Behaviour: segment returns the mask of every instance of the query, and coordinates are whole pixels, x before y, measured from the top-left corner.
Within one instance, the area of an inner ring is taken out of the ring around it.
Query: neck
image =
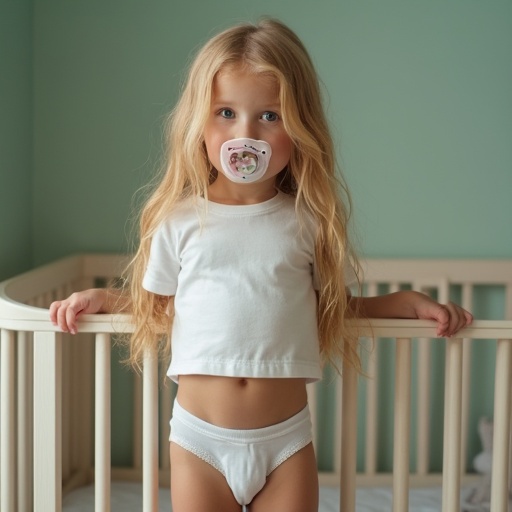
[[[275,180],[264,180],[266,181],[247,184],[240,184],[232,182],[220,173],[213,184],[211,184],[208,190],[208,199],[213,202],[231,205],[244,205],[257,204],[269,200],[277,194],[275,186]]]

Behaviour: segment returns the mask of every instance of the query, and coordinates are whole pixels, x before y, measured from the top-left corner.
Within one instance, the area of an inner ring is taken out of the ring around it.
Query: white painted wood
[[[391,282],[389,285],[389,293],[394,293],[400,290],[400,283],[398,282]]]
[[[393,512],[408,512],[409,476],[410,432],[411,398],[411,364],[412,340],[408,338],[396,338],[395,373],[394,431],[393,462],[394,467],[393,474]]]
[[[342,421],[342,431],[341,456],[341,460],[340,483],[340,512],[355,512],[356,464],[357,460],[357,373],[355,369],[348,365],[344,365],[343,370],[342,402],[343,406]]]
[[[71,394],[72,386],[68,384],[64,384],[62,392],[62,437],[63,441],[62,458],[62,472],[63,480],[67,480],[70,476],[72,469],[72,463],[71,459],[72,455],[70,448],[72,444],[72,433],[71,424],[72,412],[71,408],[72,398]],[[71,335],[63,335],[62,357],[63,359],[63,383],[71,383],[74,369],[71,363]]]
[[[462,473],[464,473],[468,465],[467,456],[468,446],[470,399],[471,377],[471,368],[472,338],[463,338],[462,384],[461,425],[461,465]],[[471,283],[465,282],[462,287],[462,307],[469,311],[473,310],[473,287]]]
[[[429,471],[430,455],[430,401],[431,349],[430,338],[420,338],[418,341],[418,356],[417,369],[418,373],[417,408],[417,438],[416,442],[417,450],[417,465],[416,472],[420,475],[427,475]]]
[[[14,393],[15,371],[15,333],[2,328],[1,333],[1,352],[0,356],[1,370],[1,376],[0,389],[1,393],[0,424],[0,444],[1,460],[0,473],[1,477],[0,482],[0,506],[1,510],[14,510],[16,506],[15,479],[16,472],[15,457],[15,441],[16,437],[15,420],[15,397]]]
[[[372,336],[386,338],[398,338],[407,337],[418,338],[422,337],[437,338],[435,325],[432,321],[422,320],[373,319],[371,319],[370,325],[366,321],[352,320],[348,320],[347,324],[354,327],[361,336]],[[476,320],[470,326],[460,330],[457,334],[462,338],[485,339],[495,339],[506,338],[512,327],[512,321],[498,321]]]
[[[511,401],[510,392],[512,388],[512,339],[497,341],[495,387],[493,445],[493,454],[492,473],[493,477],[491,491],[491,512],[508,512],[509,455],[510,451],[510,435]],[[500,474],[503,478],[494,478]]]
[[[95,511],[110,512],[111,502],[110,492],[111,488],[111,395],[111,342],[109,334],[100,333],[96,335],[95,370]]]
[[[366,281],[388,282],[397,281],[403,282],[426,279],[431,280],[436,277],[449,277],[450,283],[461,283],[470,280],[474,284],[493,284],[502,285],[506,281],[510,282],[512,273],[512,261],[504,259],[500,260],[446,259],[377,259],[363,260],[364,276]]]
[[[60,334],[51,332],[34,332],[34,423],[37,427],[34,432],[34,512],[60,511],[62,503],[62,484],[61,455],[62,449],[61,426],[62,367],[62,340]]]
[[[508,282],[506,285],[505,292],[505,319],[507,319],[512,320],[512,282]]]
[[[71,257],[49,265],[0,284],[0,328],[10,330],[38,331],[49,340],[57,340],[53,334],[57,329],[49,323],[46,309],[24,306],[23,301],[44,306],[63,289],[66,295],[77,287],[90,286],[96,277],[114,278],[120,275],[120,258],[94,255]],[[369,269],[366,274],[368,294],[377,294],[377,284],[390,285],[392,290],[417,284],[421,287],[438,290],[440,301],[447,300],[449,289],[443,283],[452,283],[463,286],[463,303],[467,292],[476,284],[492,284],[503,285],[512,273],[512,261],[477,261],[373,260],[368,262]],[[68,455],[63,453],[66,472],[76,463],[81,472],[73,475],[66,484],[67,489],[88,481],[91,471],[91,452],[86,426],[90,424],[91,412],[87,410],[88,394],[93,387],[88,375],[93,364],[87,358],[85,335],[81,334],[72,340],[79,348],[73,353],[76,363],[64,378],[76,381],[76,388],[69,388],[73,398],[73,428],[65,426],[65,434],[76,448],[68,464]],[[39,393],[50,390],[50,395],[55,397],[53,408],[45,409],[39,404],[39,415],[44,410],[44,419],[50,414],[54,427],[45,426],[34,433],[35,452],[41,452],[44,438],[47,451],[55,452],[49,459],[45,459],[44,473],[50,483],[33,494],[37,502],[36,510],[58,510],[60,486],[51,484],[58,481],[59,457],[60,442],[48,440],[45,431],[54,440],[62,436],[62,425],[58,425],[62,374],[58,370],[55,376],[46,370],[44,374],[54,382],[44,384]],[[435,326],[429,321],[371,320],[371,328],[363,322],[353,321],[362,336],[400,338],[435,338]],[[464,340],[463,376],[466,380],[467,366],[466,347],[469,339],[512,339],[512,321],[475,321],[473,326],[464,330],[459,334]],[[99,333],[130,332],[133,328],[128,315],[84,315],[80,324],[81,333]],[[135,450],[137,468],[116,470],[116,475],[131,479],[142,477],[142,427],[140,420],[147,415],[142,410],[142,395],[138,392],[137,405],[134,415],[140,421],[135,423],[135,432],[140,444]],[[367,451],[372,444],[372,436],[376,439],[378,420],[373,405],[367,405]],[[356,477],[348,482],[390,484],[389,475],[375,474]],[[433,485],[439,477],[428,473],[422,476],[411,474],[408,478],[412,485]],[[55,368],[60,368],[58,341],[43,348]],[[168,485],[169,470],[164,466],[168,456],[165,449],[166,440],[162,439],[161,447],[162,467],[159,480]],[[464,394],[467,385],[464,379],[459,437],[465,438],[466,399]],[[357,420],[357,403],[344,400],[343,419],[348,420],[350,408],[355,406],[352,422]],[[512,319],[512,289],[508,283],[505,294],[507,298],[506,314]],[[344,424],[343,443],[357,439]],[[342,450],[352,465],[347,466],[351,472],[355,464],[355,454]],[[347,495],[348,508],[354,488],[352,483]],[[459,446],[460,461],[465,460],[464,449]],[[375,454],[372,460],[366,467],[376,467]],[[370,398],[368,402],[378,404],[378,399]],[[41,465],[34,468],[34,474],[41,470]],[[356,433],[358,425],[349,423]],[[511,401],[509,385],[506,398]],[[161,431],[166,428],[162,418]],[[35,379],[34,390],[39,387]],[[338,427],[335,435],[340,439]],[[351,448],[355,449],[357,443],[353,442]],[[421,355],[420,369],[424,360]]]
[[[460,509],[460,474],[461,448],[460,439],[462,396],[462,360],[463,342],[461,338],[446,339],[445,404],[444,412],[443,489],[442,505],[444,512],[450,512]]]
[[[338,374],[336,374],[334,384],[335,398],[334,398],[336,406],[334,412],[334,432],[333,449],[335,454],[339,454],[341,452],[342,448],[343,416],[346,411],[344,405],[344,394],[343,396],[344,379]],[[334,457],[333,469],[335,474],[341,474],[341,457]],[[356,396],[356,419],[357,417],[357,394]]]
[[[365,473],[368,475],[374,475],[377,470],[377,458],[378,448],[377,444],[378,424],[378,367],[377,363],[378,359],[378,343],[375,343],[372,351],[369,356],[367,372],[368,376],[366,380],[367,391],[366,398],[366,427],[365,458]],[[368,345],[371,340],[366,340]]]
[[[158,357],[156,351],[152,351],[146,350],[144,355],[143,370],[143,512],[158,512],[158,399]]]
[[[378,368],[379,352],[379,345],[378,341],[371,338],[363,338],[362,342],[368,351],[368,360],[366,386],[366,409],[365,442],[365,467],[364,472],[369,478],[377,473],[377,459],[378,449],[377,445],[378,427],[378,390],[379,372]],[[366,296],[373,297],[378,295],[378,286],[376,282],[372,281],[366,285]]]
[[[143,452],[143,445],[142,441],[143,435],[143,424],[142,420],[143,416],[143,379],[140,373],[136,372],[134,375],[134,393],[133,402],[134,406],[133,417],[133,464],[134,468],[142,469],[143,457],[142,450]]]
[[[31,335],[26,332],[18,332],[17,337],[18,365],[17,398],[18,419],[17,424],[18,485],[18,491],[17,502],[19,511],[29,511],[32,506],[33,496],[33,481],[32,477],[33,471],[32,459],[33,443],[32,414],[33,381],[32,350]]]

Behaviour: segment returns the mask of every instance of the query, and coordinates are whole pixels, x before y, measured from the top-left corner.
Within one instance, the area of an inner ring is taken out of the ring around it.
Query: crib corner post
[[[34,332],[34,339],[34,426],[34,512],[42,512],[48,510],[60,512],[62,505],[62,463],[61,456],[62,450],[61,427],[62,365],[62,337],[60,333],[46,332]]]

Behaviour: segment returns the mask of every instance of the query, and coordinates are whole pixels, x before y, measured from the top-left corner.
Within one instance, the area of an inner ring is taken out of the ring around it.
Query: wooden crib
[[[412,260],[369,260],[365,262],[365,295],[373,295],[410,287],[433,295],[443,303],[453,296],[465,307],[473,311],[476,296],[487,286],[500,295],[499,320],[477,320],[456,339],[436,340],[434,327],[427,321],[389,320],[354,321],[367,352],[367,377],[359,377],[349,368],[345,368],[342,378],[330,376],[308,390],[317,450],[326,441],[334,452],[332,467],[319,472],[321,485],[340,485],[340,511],[355,511],[356,487],[368,485],[391,485],[394,512],[409,510],[409,489],[414,486],[441,485],[443,511],[460,511],[460,487],[472,477],[467,443],[476,427],[469,422],[471,379],[494,378],[494,439],[491,511],[507,512],[511,458],[512,320],[512,294],[512,261]],[[112,283],[123,269],[123,258],[116,255],[78,255],[38,268],[0,284],[1,372],[0,508],[1,512],[62,511],[62,498],[78,487],[95,482],[95,512],[109,512],[112,480],[143,481],[143,511],[158,511],[158,487],[169,483],[168,425],[175,389],[164,381],[165,365],[160,365],[151,354],[147,354],[142,378],[134,375],[132,418],[123,418],[133,431],[132,462],[128,467],[111,467],[111,363],[112,340],[131,329],[129,315],[84,315],[77,337],[60,334],[49,321],[47,308],[53,300],[69,295],[72,291]],[[379,382],[394,382],[393,433],[393,468],[382,468],[378,458],[381,447],[379,405],[382,387]],[[443,383],[444,414],[442,472],[432,465],[431,409],[436,407],[432,384]],[[471,362],[473,339],[485,344],[485,351],[496,355],[492,376],[474,377]],[[386,345],[393,358],[393,372],[383,376],[380,361]],[[443,347],[442,372],[431,352]],[[357,452],[357,439],[365,452],[362,458]],[[325,406],[327,392],[335,397]],[[332,425],[326,427],[326,416],[332,417]]]

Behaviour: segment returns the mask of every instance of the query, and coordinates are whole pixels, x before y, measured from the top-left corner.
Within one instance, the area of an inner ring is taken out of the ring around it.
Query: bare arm
[[[402,291],[390,294],[374,297],[349,297],[349,306],[353,312],[357,312],[361,316],[369,318],[394,318],[427,319],[437,321],[437,336],[452,337],[457,331],[471,323],[473,318],[470,313],[454,303],[450,302],[445,305],[438,303],[423,293],[412,291]]]

